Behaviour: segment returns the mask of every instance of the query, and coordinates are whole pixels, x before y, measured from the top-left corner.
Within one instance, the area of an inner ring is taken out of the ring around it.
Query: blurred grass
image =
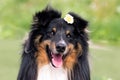
[[[100,45],[91,45],[90,52],[90,56],[91,54],[90,58],[91,62],[90,61],[91,67],[91,73],[92,79],[90,80],[120,80],[120,76],[119,78],[120,72],[120,66],[119,62],[120,58],[119,59],[120,53],[119,55],[120,50],[120,46],[116,46]],[[20,62],[20,54],[19,54],[21,51],[21,44],[22,44],[20,40],[0,40],[0,80],[16,80],[17,75],[18,73]]]
[[[97,44],[94,48],[92,44],[91,46],[92,48],[90,49],[91,57],[91,63],[92,73],[91,71],[92,75],[92,80],[120,80],[119,74],[120,76],[120,70],[119,72],[120,68],[120,57],[119,59],[120,53],[119,55],[120,51],[120,46],[104,45],[99,44],[98,46]]]
[[[16,80],[17,75],[18,71],[19,64],[20,60],[20,54],[19,56],[20,50],[20,41],[16,40],[0,40],[0,80]]]

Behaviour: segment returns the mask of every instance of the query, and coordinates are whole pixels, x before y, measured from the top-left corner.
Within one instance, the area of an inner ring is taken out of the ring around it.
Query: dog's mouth
[[[62,54],[64,53],[53,53],[52,50],[49,49],[49,47],[47,47],[47,51],[49,59],[53,67],[58,68],[62,67],[63,65],[63,61],[65,57],[66,56]]]
[[[51,52],[51,62],[53,66],[57,68],[62,67],[63,63],[63,57],[62,53],[56,53],[58,54],[54,53]]]

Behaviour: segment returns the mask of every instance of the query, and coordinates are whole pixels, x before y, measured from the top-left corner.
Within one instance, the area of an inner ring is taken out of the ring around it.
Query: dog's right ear
[[[47,6],[43,11],[39,12],[37,12],[33,18],[33,21],[31,31],[29,33],[28,38],[25,43],[24,46],[24,52],[27,53],[33,53],[37,50],[35,42],[35,40],[38,36],[42,36],[43,34],[42,33],[46,32],[44,31],[45,29],[52,20],[56,18],[60,18],[61,17],[61,13],[53,9],[49,6]]]
[[[33,19],[33,22],[36,23],[36,22],[40,25],[45,26],[49,24],[49,22],[56,18],[60,18],[61,17],[61,13],[56,10],[55,11],[52,7],[48,6],[43,10],[44,11],[38,12],[36,13]]]

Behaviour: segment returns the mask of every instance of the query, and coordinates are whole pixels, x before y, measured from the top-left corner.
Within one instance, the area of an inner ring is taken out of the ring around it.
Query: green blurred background
[[[32,16],[37,12],[43,9],[48,4],[52,5],[55,9],[57,9],[63,13],[63,17],[70,11],[72,11],[80,15],[89,21],[90,39],[89,44],[90,42],[90,56],[91,76],[92,80],[120,80],[120,30],[120,0],[53,0],[49,1],[45,0],[0,0],[0,80],[16,80],[20,63],[20,56],[22,45],[23,39],[26,33],[28,33],[32,20]]]

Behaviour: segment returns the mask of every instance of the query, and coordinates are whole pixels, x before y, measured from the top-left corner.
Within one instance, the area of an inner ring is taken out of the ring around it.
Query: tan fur
[[[68,46],[70,51],[70,54],[69,52],[66,58],[65,58],[63,66],[65,66],[63,67],[69,70],[73,70],[72,69],[75,63],[77,63],[77,57],[82,54],[80,54],[82,50],[81,47],[81,46],[78,42],[77,46],[78,44],[78,48],[76,50],[72,44],[68,44],[70,45]]]
[[[39,68],[44,65],[49,63],[49,62],[46,52],[43,48],[39,48],[40,51],[36,54],[38,54],[37,57],[38,68]]]
[[[39,44],[39,41],[41,37],[41,35],[37,36],[37,38],[35,39],[35,43],[38,47]]]
[[[51,29],[55,32],[56,32],[56,28]]]
[[[70,32],[68,29],[66,32],[66,34],[67,36]]]
[[[51,42],[50,47],[51,50],[55,50],[55,43],[53,42]]]
[[[48,64],[49,62],[48,56],[46,52],[46,45],[49,45],[51,43],[49,42],[51,41],[47,40],[42,42],[38,45],[37,49],[38,47],[38,52],[35,54],[37,54],[37,58],[38,68],[39,68],[44,65]]]

